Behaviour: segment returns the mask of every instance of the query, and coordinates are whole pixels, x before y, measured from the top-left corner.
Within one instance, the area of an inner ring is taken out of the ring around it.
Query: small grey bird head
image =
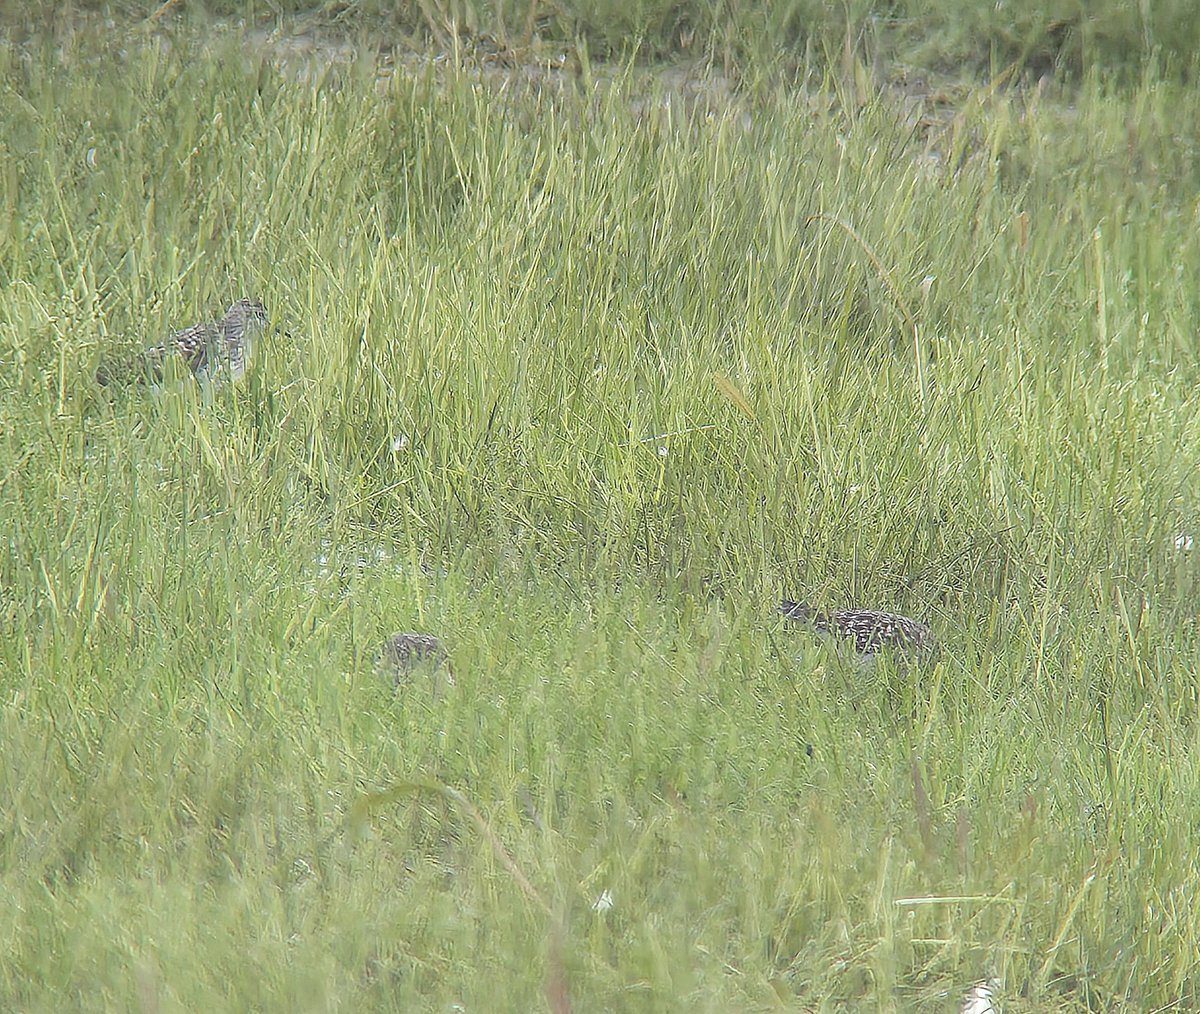
[[[807,603],[783,600],[780,607],[780,611],[787,619],[809,626],[819,633],[824,634],[830,632],[831,619],[829,615],[819,611]]]
[[[254,331],[265,328],[268,324],[267,312],[262,302],[256,299],[241,298],[231,305],[219,325],[227,340],[233,340],[249,331]]]
[[[801,622],[811,622],[817,614],[812,607],[805,603],[801,603],[784,599],[781,604],[779,611],[786,617]]]

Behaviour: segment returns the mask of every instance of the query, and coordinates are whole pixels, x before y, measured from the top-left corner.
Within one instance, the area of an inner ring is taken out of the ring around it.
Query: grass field
[[[1198,686],[1200,283],[1200,91],[1151,67],[1119,87],[1087,74],[1074,87],[964,88],[907,101],[852,54],[789,85],[767,73],[669,94],[646,67],[500,75],[444,65],[284,67],[235,43],[137,35],[0,46],[0,1007],[6,1010],[952,1011],[970,984],[994,977],[1004,1012],[1196,1009],[1200,921]],[[245,384],[215,393],[181,381],[158,393],[98,389],[95,368],[246,295],[261,296],[277,324]],[[781,595],[901,611],[931,622],[944,646],[934,667],[857,673],[774,613]],[[444,636],[457,683],[391,688],[371,671],[381,638],[405,628]]]

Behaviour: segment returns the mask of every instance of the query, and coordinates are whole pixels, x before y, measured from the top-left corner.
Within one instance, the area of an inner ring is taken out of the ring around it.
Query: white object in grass
[[[967,993],[960,1008],[960,1014],[1000,1014],[1000,1009],[995,1000],[995,992],[997,985],[993,980],[974,985]]]

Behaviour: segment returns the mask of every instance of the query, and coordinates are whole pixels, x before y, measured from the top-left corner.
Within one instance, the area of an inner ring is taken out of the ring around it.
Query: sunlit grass
[[[920,123],[883,95],[859,106],[832,77],[819,92],[759,88],[709,115],[647,97],[637,78],[529,92],[442,68],[379,79],[369,64],[301,78],[232,49],[129,43],[127,55],[4,51],[0,265],[0,744],[1,995],[10,1009],[538,1009],[561,977],[576,1009],[942,1009],[974,982],[997,977],[1005,1011],[1194,1004],[1195,860],[1196,561],[1177,541],[1195,532],[1197,248],[1194,92],[1151,80],[1126,93],[1087,83],[1069,102],[995,90]],[[104,355],[150,343],[244,294],[262,297],[278,324],[247,383],[214,395],[186,382],[156,394],[100,391],[90,378]],[[930,621],[944,644],[938,666],[907,678],[885,663],[862,682],[773,612],[780,594],[899,610]],[[395,630],[430,630],[446,639],[457,681],[444,695],[393,690],[371,671],[377,644]]]

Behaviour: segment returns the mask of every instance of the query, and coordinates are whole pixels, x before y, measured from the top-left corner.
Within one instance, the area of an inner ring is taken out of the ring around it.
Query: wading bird
[[[398,633],[387,638],[375,655],[375,669],[377,673],[390,679],[395,687],[405,681],[421,666],[428,665],[435,671],[435,692],[442,679],[440,670],[445,669],[444,682],[447,686],[455,686],[454,673],[444,646],[439,638],[433,635],[412,633]]]
[[[177,356],[198,379],[215,384],[239,380],[244,373],[258,335],[266,328],[268,321],[266,310],[260,301],[243,298],[232,304],[220,320],[197,324],[173,334],[165,341],[121,363],[102,364],[96,372],[96,382],[103,386],[125,381],[159,383],[163,380],[167,362]]]
[[[929,626],[921,622],[904,616],[871,609],[851,609],[822,613],[803,603],[784,600],[779,609],[786,618],[809,626],[820,634],[832,637],[849,647],[860,658],[870,660],[881,651],[889,650],[920,663],[931,660],[936,650],[937,642]]]

